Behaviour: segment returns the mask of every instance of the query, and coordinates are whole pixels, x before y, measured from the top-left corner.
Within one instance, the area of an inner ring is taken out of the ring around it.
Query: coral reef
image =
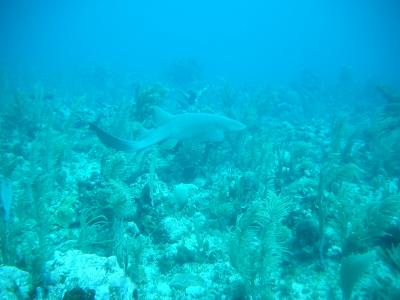
[[[27,272],[21,270],[15,267],[5,266],[0,266],[0,298],[3,299],[17,300],[18,299],[24,300],[25,299],[32,299],[33,291],[34,287],[33,286],[31,275]]]
[[[135,291],[135,286],[119,266],[116,257],[109,257],[105,258],[89,254],[84,254],[79,251],[71,250],[65,253],[55,252],[54,258],[46,263],[44,271],[48,296],[49,299],[72,299],[72,293],[78,293],[77,288],[95,295],[92,299],[115,299],[128,300],[132,299]]]
[[[196,64],[182,62],[172,67],[168,83],[135,80],[134,86],[125,83],[131,80],[103,69],[84,75],[79,89],[67,80],[56,89],[49,83],[18,82],[0,85],[0,201],[0,298],[13,299],[337,299],[398,299],[400,292],[400,184],[399,180],[400,152],[399,98],[395,88],[380,85],[367,93],[345,68],[334,84],[308,72],[287,86],[245,86],[225,82],[195,83],[201,76]],[[145,127],[155,127],[152,111],[155,104],[175,113],[200,112],[227,116],[248,125],[241,133],[227,132],[223,141],[183,140],[174,146],[161,144],[136,153],[124,153],[105,148],[88,129],[87,122],[97,122],[108,127],[121,138],[139,139]],[[184,89],[186,98],[175,99]],[[199,91],[205,90],[196,96],[187,91]],[[352,271],[355,265],[360,272]]]

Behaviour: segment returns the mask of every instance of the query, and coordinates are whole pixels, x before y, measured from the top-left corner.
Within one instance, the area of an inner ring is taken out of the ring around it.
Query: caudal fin
[[[128,152],[133,152],[137,151],[137,148],[135,142],[119,138],[112,135],[106,132],[93,123],[89,123],[89,128],[94,131],[99,139],[105,146],[116,150]]]

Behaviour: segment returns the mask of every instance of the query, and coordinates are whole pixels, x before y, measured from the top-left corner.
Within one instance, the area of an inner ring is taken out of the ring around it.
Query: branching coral
[[[165,96],[167,91],[165,87],[159,84],[155,84],[153,85],[137,87],[136,91],[135,100],[135,104],[133,112],[132,111],[132,116],[135,121],[142,122],[146,120],[152,115],[153,111],[152,107],[156,105],[160,105],[162,100]]]
[[[390,264],[399,274],[400,276],[400,244],[396,245],[398,246],[391,245],[393,246],[389,249],[386,249],[384,252],[384,256],[385,258]]]
[[[109,225],[107,217],[100,213],[89,209],[85,209],[81,211],[79,218],[80,227],[79,234],[77,241],[77,247],[83,251],[88,251],[92,250],[93,246],[99,244],[103,245],[111,242],[111,240],[104,239],[105,233],[104,233]]]
[[[264,200],[257,200],[252,203],[244,214],[238,219],[235,231],[232,234],[230,244],[230,255],[231,263],[234,267],[245,280],[248,286],[253,292],[259,288],[262,289],[266,287],[272,271],[279,264],[281,257],[285,251],[285,242],[288,235],[287,230],[281,223],[283,218],[288,214],[290,205],[288,200],[279,197],[271,191],[268,191]]]

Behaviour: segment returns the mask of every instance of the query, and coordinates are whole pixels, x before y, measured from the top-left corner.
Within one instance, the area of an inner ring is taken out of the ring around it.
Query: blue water
[[[122,1],[88,1],[48,1],[3,1],[1,5],[1,61],[7,64],[36,67],[47,70],[75,66],[90,66],[94,64],[154,75],[159,73],[161,69],[175,60],[188,57],[197,60],[202,66],[206,75],[211,78],[225,78],[229,79],[285,82],[304,68],[329,76],[334,75],[340,65],[351,67],[354,73],[363,78],[378,78],[398,82],[400,68],[398,54],[400,50],[398,6],[397,1],[297,1],[291,0],[275,1]]]

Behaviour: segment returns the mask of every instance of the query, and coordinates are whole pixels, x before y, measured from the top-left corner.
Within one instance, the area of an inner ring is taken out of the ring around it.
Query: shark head
[[[238,121],[227,117],[221,116],[219,116],[217,120],[218,125],[225,130],[230,131],[240,131],[246,129],[246,125]]]

